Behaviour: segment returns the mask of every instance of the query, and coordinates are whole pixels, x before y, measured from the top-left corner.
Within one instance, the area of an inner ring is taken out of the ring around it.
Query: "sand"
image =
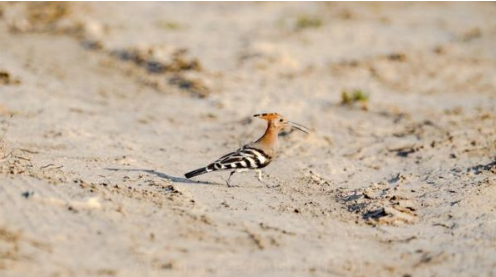
[[[496,276],[496,5],[490,3],[96,3],[0,3],[0,276],[462,276]],[[277,112],[312,129],[309,135],[289,130],[281,134],[279,157],[265,170],[266,180],[279,187],[267,188],[251,173],[233,175],[234,188],[225,187],[227,172],[210,174],[187,180],[182,174],[211,162],[222,155],[260,137],[266,125],[251,115],[262,112]]]

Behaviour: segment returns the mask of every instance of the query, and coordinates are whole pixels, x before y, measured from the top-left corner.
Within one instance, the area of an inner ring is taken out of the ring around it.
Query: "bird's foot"
[[[258,173],[258,178],[259,182],[265,185],[267,189],[268,188],[275,188],[281,186],[278,184],[273,184],[265,182],[262,178],[262,173],[260,170]]]
[[[278,184],[270,184],[265,182],[261,182],[267,187],[265,188],[276,188],[281,186]]]
[[[268,188],[273,188],[280,187],[280,185],[279,184],[275,184],[271,182],[260,181]]]
[[[234,185],[230,182],[226,182],[227,187],[231,188],[235,187],[239,187],[239,185]]]

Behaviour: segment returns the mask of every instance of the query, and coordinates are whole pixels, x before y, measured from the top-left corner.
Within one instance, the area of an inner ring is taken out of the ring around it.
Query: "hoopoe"
[[[254,171],[258,172],[258,180],[268,187],[270,186],[262,181],[262,169],[269,165],[276,155],[276,150],[278,142],[278,135],[281,130],[288,126],[290,126],[302,132],[307,133],[308,128],[300,124],[286,120],[283,116],[277,113],[262,113],[253,116],[267,121],[267,128],[264,134],[255,142],[245,145],[236,151],[223,156],[214,162],[205,167],[184,174],[187,179],[203,174],[216,171],[232,170],[226,182],[228,187],[232,186],[230,182],[231,177],[237,172]]]

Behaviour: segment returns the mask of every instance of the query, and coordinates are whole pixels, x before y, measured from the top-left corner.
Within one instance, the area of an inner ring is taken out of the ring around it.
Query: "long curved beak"
[[[309,128],[301,124],[295,122],[289,121],[287,122],[294,128],[298,130],[307,134],[308,134],[310,130],[309,129]]]

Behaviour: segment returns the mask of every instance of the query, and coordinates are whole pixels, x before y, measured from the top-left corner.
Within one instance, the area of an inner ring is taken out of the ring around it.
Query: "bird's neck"
[[[276,127],[275,128],[271,121],[269,121],[267,127],[267,128],[263,136],[259,139],[256,142],[264,146],[265,147],[269,147],[271,148],[276,146],[277,144],[278,135],[278,131]]]

